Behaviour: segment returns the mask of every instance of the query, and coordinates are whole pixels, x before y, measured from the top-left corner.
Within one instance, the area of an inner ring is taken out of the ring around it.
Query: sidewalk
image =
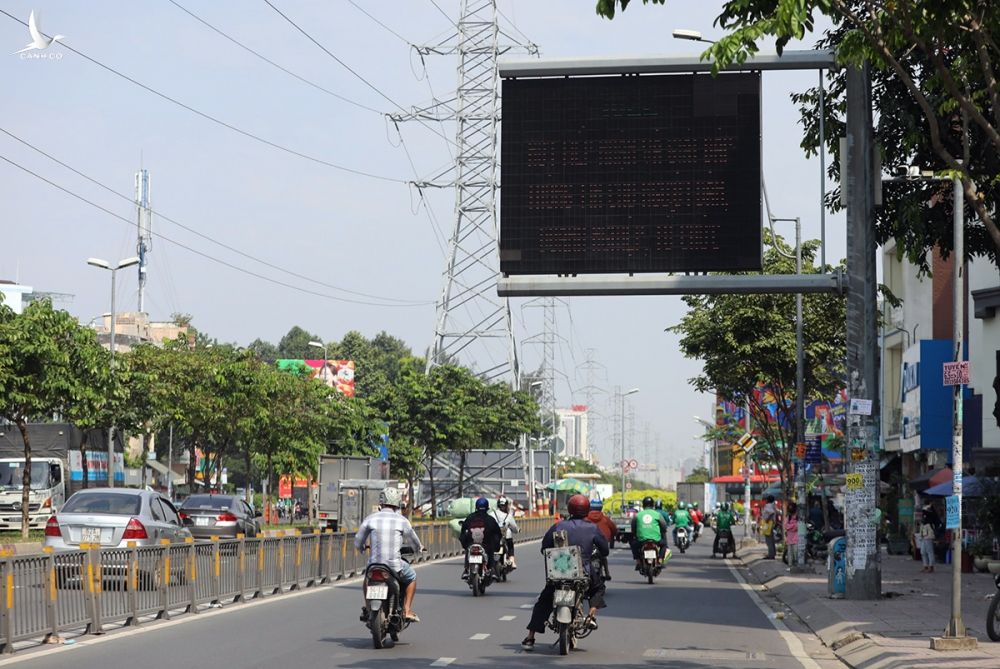
[[[969,634],[979,639],[979,648],[974,651],[947,652],[930,650],[930,636],[941,636],[950,618],[952,565],[938,565],[932,574],[921,572],[921,563],[907,556],[882,555],[882,600],[860,601],[828,598],[826,565],[815,565],[815,574],[791,574],[781,560],[764,560],[764,547],[743,548],[739,556],[749,570],[752,584],[760,584],[806,624],[841,660],[854,669],[905,669],[947,667],[951,669],[997,669],[1000,665],[1000,642],[990,642],[985,630],[986,612],[991,597],[996,590],[992,574],[963,574],[962,615]]]

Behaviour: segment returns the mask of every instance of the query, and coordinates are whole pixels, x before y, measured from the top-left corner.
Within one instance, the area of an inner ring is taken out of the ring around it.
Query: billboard
[[[314,360],[292,359],[277,359],[276,364],[279,369],[288,369],[307,368],[310,378],[317,378],[347,397],[353,397],[355,393],[355,363],[351,360]]]
[[[712,271],[759,271],[761,267],[761,151],[760,74],[746,73],[563,77],[504,79],[502,87],[500,270],[506,275]]]

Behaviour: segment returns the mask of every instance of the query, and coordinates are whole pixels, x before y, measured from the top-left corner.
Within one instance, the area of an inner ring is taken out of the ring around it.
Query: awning
[[[963,497],[981,497],[983,494],[982,486],[980,481],[975,475],[967,475],[963,477],[962,491]],[[920,494],[928,496],[949,496],[953,494],[953,482],[949,480],[926,489]]]
[[[909,485],[914,491],[921,492],[939,484],[947,482],[951,480],[953,476],[952,468],[944,467],[927,472],[921,476],[909,481]]]

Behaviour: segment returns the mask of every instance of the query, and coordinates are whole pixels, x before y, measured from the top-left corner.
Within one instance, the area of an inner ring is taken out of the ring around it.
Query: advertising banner
[[[310,378],[317,378],[347,397],[353,397],[355,393],[355,363],[351,360],[314,360],[292,359],[279,359],[275,362],[279,369],[286,370],[300,368],[305,368],[309,373]]]

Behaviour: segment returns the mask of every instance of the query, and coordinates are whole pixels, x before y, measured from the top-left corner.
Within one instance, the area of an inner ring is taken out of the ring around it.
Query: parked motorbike
[[[658,576],[662,569],[662,565],[659,559],[659,545],[653,541],[645,541],[642,546],[641,552],[642,560],[640,564],[640,574],[648,579],[648,583],[653,584],[655,576]]]
[[[807,541],[806,546],[806,554],[807,560],[820,561],[826,561],[828,552],[828,543],[822,530],[818,528],[812,523],[807,523],[807,528],[806,537]]]
[[[690,545],[690,540],[687,528],[679,527],[676,530],[675,545],[683,555]]]
[[[487,586],[492,582],[492,575],[491,571],[488,567],[488,556],[484,548],[481,544],[471,544],[467,550],[467,554],[466,558],[468,567],[467,582],[474,596],[478,597],[485,594]]]
[[[731,530],[726,529],[719,531],[718,542],[718,548],[724,560],[729,552],[735,555],[733,536]],[[713,557],[715,556],[715,552],[713,552]]]
[[[589,577],[582,579],[547,581],[554,586],[553,601],[553,611],[548,624],[549,628],[558,635],[559,651],[561,655],[567,655],[569,650],[576,647],[578,640],[586,637],[594,630],[587,624],[583,604],[590,585]]]
[[[409,624],[403,616],[403,592],[396,574],[391,568],[383,564],[372,564],[366,568],[364,579],[365,598],[367,602],[367,616],[366,625],[371,632],[374,649],[383,649],[386,634],[394,641],[398,641],[399,635]],[[414,551],[408,547],[404,547],[400,550],[404,560]]]
[[[1000,573],[995,576],[995,584],[998,590],[993,597],[987,612],[987,618],[986,625],[989,638],[993,641],[1000,641]]]
[[[513,570],[510,556],[507,551],[506,542],[502,541],[500,547],[494,555],[493,580],[506,582],[509,573]]]

